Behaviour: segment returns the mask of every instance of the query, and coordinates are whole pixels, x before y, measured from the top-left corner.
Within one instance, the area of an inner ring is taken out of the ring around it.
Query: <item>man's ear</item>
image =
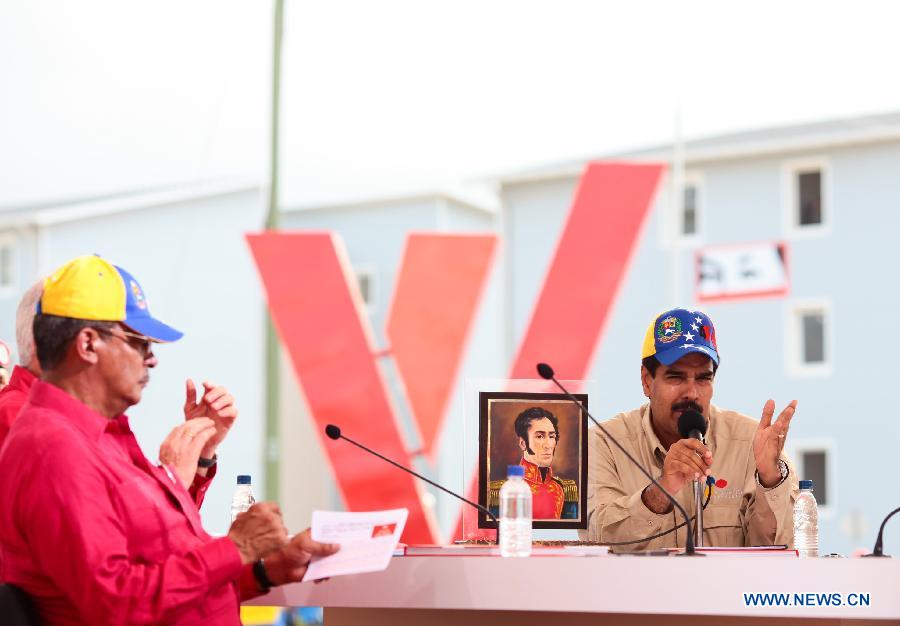
[[[641,378],[643,390],[644,395],[648,398],[650,397],[650,388],[653,377],[650,372],[645,366],[641,365]]]
[[[71,348],[81,361],[86,363],[93,364],[98,361],[97,347],[102,341],[101,335],[93,328],[87,327],[80,330],[73,341]]]
[[[526,451],[526,442],[520,437],[518,437],[518,445],[520,449],[520,451],[524,454]]]

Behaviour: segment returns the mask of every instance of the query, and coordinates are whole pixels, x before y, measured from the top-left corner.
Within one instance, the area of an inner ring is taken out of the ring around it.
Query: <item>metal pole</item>
[[[696,521],[695,525],[696,533],[695,547],[703,547],[703,503],[704,481],[700,480],[694,481],[695,499]]]
[[[265,435],[264,443],[265,473],[265,497],[270,500],[278,499],[280,495],[279,454],[279,421],[280,417],[279,400],[280,353],[278,339],[270,313],[267,308],[265,315]],[[267,216],[265,226],[266,230],[277,230],[279,221],[278,204],[279,140],[281,57],[283,26],[283,0],[275,0],[275,6],[273,30],[273,54],[270,172]]]
[[[676,108],[674,118],[674,128],[671,175],[671,191],[672,205],[667,226],[669,230],[667,240],[670,246],[670,283],[669,306],[680,306],[684,305],[682,290],[682,254],[681,241],[683,225],[684,201],[684,183],[685,171],[684,145],[682,131],[682,111],[680,99],[676,103]]]

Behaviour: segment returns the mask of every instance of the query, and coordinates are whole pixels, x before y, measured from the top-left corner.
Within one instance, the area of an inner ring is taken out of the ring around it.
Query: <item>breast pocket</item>
[[[167,493],[152,480],[138,477],[119,484],[117,491],[130,554],[139,559],[149,561],[160,561],[171,553],[170,536],[181,515],[168,500]]]
[[[703,518],[704,528],[742,528],[739,508],[731,506],[708,506],[704,511]]]
[[[730,506],[708,506],[704,512],[703,519],[705,545],[715,547],[728,547],[743,546],[745,542],[739,507]]]

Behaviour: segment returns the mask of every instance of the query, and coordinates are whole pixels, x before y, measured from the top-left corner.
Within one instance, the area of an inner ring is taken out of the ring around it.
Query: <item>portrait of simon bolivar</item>
[[[524,467],[524,479],[532,491],[532,516],[534,528],[585,528],[586,482],[587,461],[586,456],[587,421],[580,408],[570,400],[559,394],[537,393],[481,392],[480,397],[479,502],[499,518],[499,491],[505,481],[509,464]],[[491,529],[495,525],[486,514],[479,517],[479,527]],[[578,399],[587,405],[587,394],[577,394]]]

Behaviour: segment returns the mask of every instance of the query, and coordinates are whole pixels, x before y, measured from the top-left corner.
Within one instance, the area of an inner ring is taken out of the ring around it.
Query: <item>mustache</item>
[[[691,401],[682,401],[684,402],[679,402],[672,405],[672,411],[681,411],[694,410],[702,415],[703,411],[701,406],[695,402]]]

